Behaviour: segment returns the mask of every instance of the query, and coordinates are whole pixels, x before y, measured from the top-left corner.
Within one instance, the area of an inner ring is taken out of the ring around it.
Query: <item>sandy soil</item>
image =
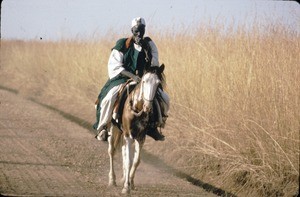
[[[108,170],[109,164],[107,150],[107,143],[100,142],[94,139],[92,132],[85,126],[81,126],[77,123],[66,118],[67,114],[57,111],[49,106],[40,104],[22,97],[15,93],[2,88],[0,91],[0,194],[3,196],[121,196],[121,184],[117,181],[117,187],[111,188],[107,187],[108,179]],[[131,196],[215,196],[211,193],[208,193],[203,189],[177,176],[164,166],[154,164],[156,163],[150,155],[145,152],[142,156],[142,161],[137,171],[135,181],[137,190],[131,192]],[[118,180],[121,178],[120,153],[117,155],[118,163],[116,167]]]

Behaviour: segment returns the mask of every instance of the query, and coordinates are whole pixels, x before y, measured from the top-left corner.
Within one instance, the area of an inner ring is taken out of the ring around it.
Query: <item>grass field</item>
[[[167,163],[187,173],[196,178],[239,196],[296,196],[299,189],[300,101],[300,35],[279,25],[266,27],[264,34],[255,27],[247,33],[242,28],[223,34],[219,28],[210,28],[203,26],[194,34],[168,33],[153,32],[149,35],[157,44],[160,54],[160,62],[166,64],[167,90],[171,98],[171,107],[168,125],[164,131],[167,141],[160,143],[149,140],[144,148],[159,156]],[[33,98],[94,123],[95,115],[93,104],[101,88],[107,79],[107,61],[112,47],[119,35],[110,36],[108,35],[93,41],[80,40],[42,41],[28,41],[2,40],[1,49],[0,86],[18,90],[22,96]]]

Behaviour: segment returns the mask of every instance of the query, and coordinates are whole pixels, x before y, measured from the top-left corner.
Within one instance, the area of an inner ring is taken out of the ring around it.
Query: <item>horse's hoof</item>
[[[130,190],[127,188],[123,188],[122,190],[122,194],[130,194]]]
[[[131,186],[131,190],[135,190],[136,191],[137,190],[135,186]]]

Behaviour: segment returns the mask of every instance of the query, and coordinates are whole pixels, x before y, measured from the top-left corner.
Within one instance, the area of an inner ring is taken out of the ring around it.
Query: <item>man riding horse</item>
[[[108,71],[109,79],[101,90],[96,103],[97,104],[96,111],[97,109],[96,117],[97,121],[93,127],[97,130],[98,134],[96,136],[97,140],[107,141],[108,132],[107,129],[107,125],[111,120],[113,115],[112,115],[115,103],[118,97],[118,94],[123,85],[130,79],[134,80],[138,84],[144,72],[147,67],[158,66],[159,68],[158,53],[156,45],[149,37],[144,37],[146,24],[144,19],[140,17],[132,19],[131,29],[132,37],[119,39],[111,52],[108,63]],[[163,127],[168,115],[169,105],[169,97],[163,90],[161,86],[156,94],[160,95],[160,104],[162,119],[162,123],[160,126],[155,122],[151,124],[146,134],[150,136],[155,140],[163,141],[165,137],[158,131],[157,126]]]

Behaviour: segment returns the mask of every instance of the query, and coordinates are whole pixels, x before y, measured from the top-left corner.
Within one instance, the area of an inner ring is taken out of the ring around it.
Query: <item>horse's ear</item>
[[[165,65],[163,63],[159,68],[159,72],[162,73],[163,73],[164,69],[165,69]]]

